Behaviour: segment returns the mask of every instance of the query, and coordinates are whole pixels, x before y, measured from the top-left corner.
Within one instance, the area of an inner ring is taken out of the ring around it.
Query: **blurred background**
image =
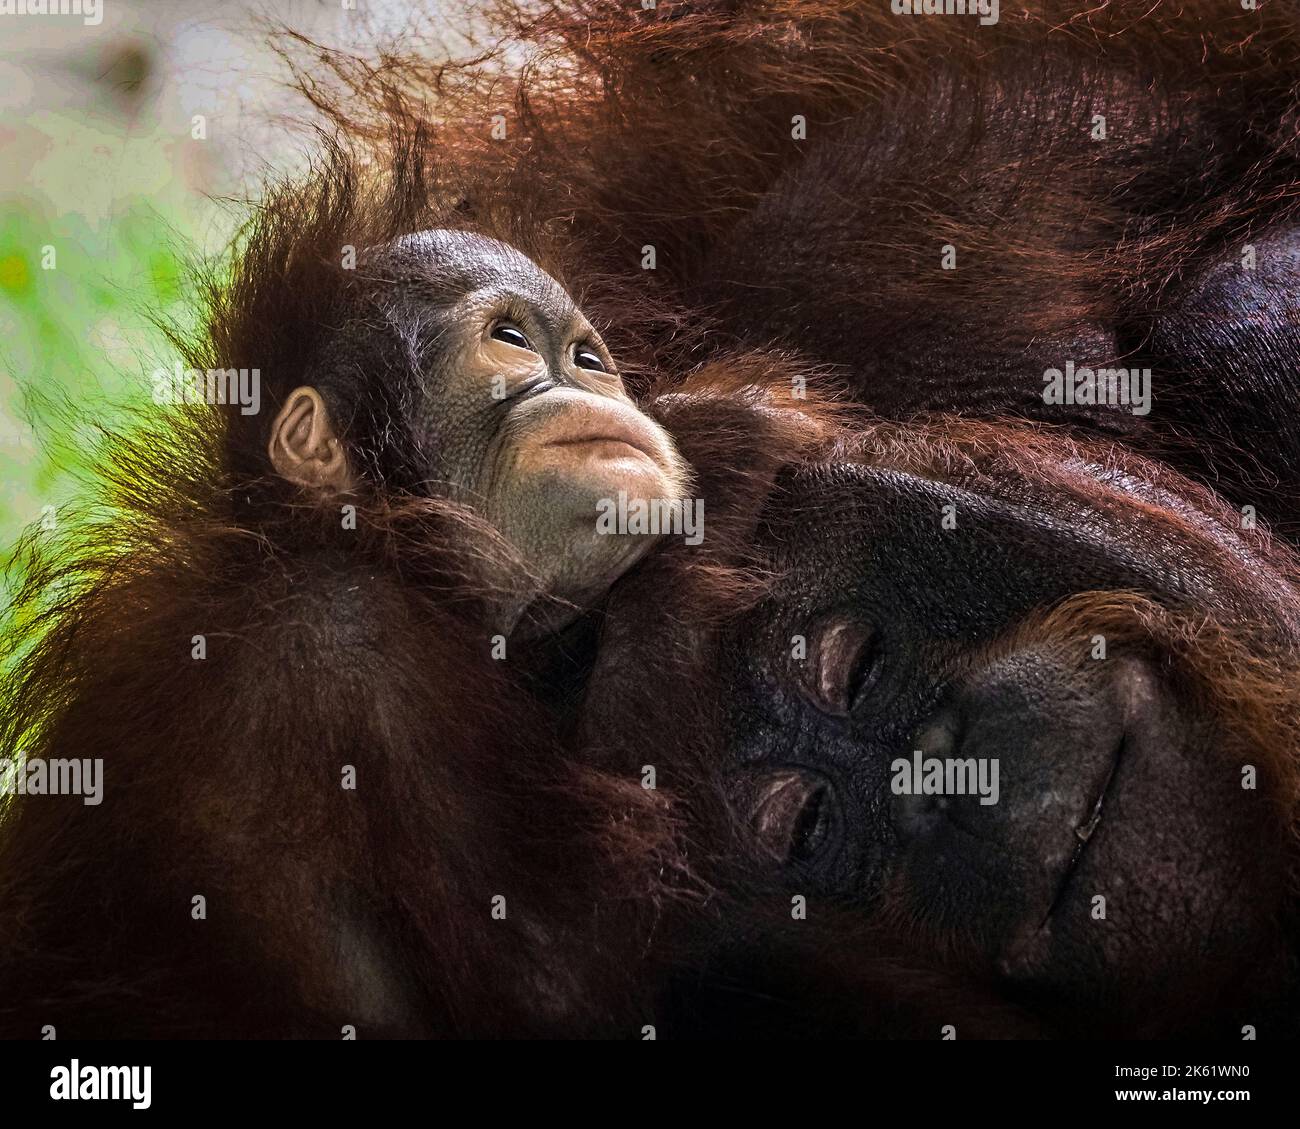
[[[192,316],[185,288],[185,263],[220,251],[248,210],[237,202],[253,195],[267,175],[303,167],[302,101],[284,87],[285,73],[268,39],[267,21],[286,25],[327,44],[362,51],[377,38],[399,37],[416,20],[437,19],[437,6],[372,0],[284,0],[262,3],[180,0],[100,0],[103,21],[91,26],[79,15],[0,15],[0,564],[6,560],[20,531],[72,497],[94,452],[93,422],[113,422],[125,406],[151,404],[150,372],[175,360],[152,320],[158,316],[183,323]]]

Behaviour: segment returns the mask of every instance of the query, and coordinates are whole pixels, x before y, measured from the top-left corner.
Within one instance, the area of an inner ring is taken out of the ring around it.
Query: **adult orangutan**
[[[107,456],[129,519],[35,556],[27,599],[40,641],[5,689],[7,745],[105,762],[104,802],[25,795],[7,818],[0,864],[6,1034],[61,1029],[130,1034],[641,1034],[1062,1034],[1295,1033],[1299,606],[1292,537],[1298,458],[1287,379],[1298,353],[1292,304],[1298,17],[1274,3],[1246,13],[1212,2],[1003,5],[998,24],[854,3],[763,3],[506,5],[496,48],[459,67],[409,48],[377,69],[308,46],[308,93],[349,138],[373,143],[389,165],[379,197],[342,155],[262,211],[190,363],[267,373],[267,417],[173,423],[157,447],[121,444]],[[705,538],[599,533],[594,512],[618,489],[649,502],[704,502]],[[861,406],[821,399],[820,383],[845,388]]]

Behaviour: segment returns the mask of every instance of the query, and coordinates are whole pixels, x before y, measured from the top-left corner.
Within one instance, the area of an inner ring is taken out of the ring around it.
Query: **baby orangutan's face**
[[[425,382],[411,422],[420,447],[429,453],[429,488],[474,506],[512,542],[548,594],[582,605],[596,599],[653,545],[655,534],[601,533],[597,522],[606,500],[682,500],[690,473],[667,433],[633,404],[602,340],[560,284],[520,252],[496,240],[461,232],[433,230],[402,238],[381,253],[380,267],[398,272],[395,306],[402,321],[419,327],[419,365]]]

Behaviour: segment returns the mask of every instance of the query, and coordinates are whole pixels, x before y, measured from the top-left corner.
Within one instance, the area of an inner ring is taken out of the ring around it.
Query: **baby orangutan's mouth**
[[[566,389],[559,389],[548,392],[538,406],[545,405],[549,416],[537,424],[533,439],[541,446],[574,446],[588,444],[617,444],[653,459],[655,455],[656,437],[645,422],[645,417],[630,407],[604,397]]]

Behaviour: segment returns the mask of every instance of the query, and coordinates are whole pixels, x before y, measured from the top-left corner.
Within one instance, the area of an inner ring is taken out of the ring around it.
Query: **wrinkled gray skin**
[[[433,230],[407,236],[367,258],[366,269],[382,277],[371,298],[399,340],[400,363],[418,374],[405,412],[428,488],[472,505],[493,522],[521,553],[533,579],[509,578],[513,591],[502,609],[501,627],[511,629],[526,606],[543,593],[574,605],[550,614],[549,625],[558,626],[598,597],[655,543],[649,535],[602,535],[596,531],[597,503],[625,491],[630,498],[680,498],[689,474],[666,433],[635,407],[601,338],[560,284],[517,250],[495,240],[463,232]]]

